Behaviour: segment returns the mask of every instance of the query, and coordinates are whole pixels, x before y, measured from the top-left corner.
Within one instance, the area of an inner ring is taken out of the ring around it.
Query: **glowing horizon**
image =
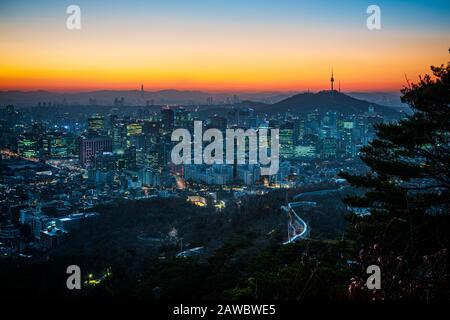
[[[82,9],[82,30],[70,31],[65,28],[66,17],[65,8],[73,2],[47,0],[39,4],[26,4],[20,1],[5,1],[0,4],[0,90],[42,90],[67,92],[101,90],[137,90],[142,82],[146,91],[167,89],[217,91],[317,91],[329,88],[330,69],[333,65],[336,89],[340,80],[342,91],[398,91],[405,83],[405,75],[415,82],[419,75],[430,73],[429,66],[447,63],[450,35],[450,5],[445,1],[416,1],[400,4],[378,1],[382,11],[382,30],[370,31],[365,27],[367,3],[360,1],[316,3],[293,1],[269,1],[262,3],[251,0],[243,4],[238,1],[214,2],[199,0],[189,4],[182,1],[151,2],[136,0],[121,4],[111,4],[105,1],[75,1]]]

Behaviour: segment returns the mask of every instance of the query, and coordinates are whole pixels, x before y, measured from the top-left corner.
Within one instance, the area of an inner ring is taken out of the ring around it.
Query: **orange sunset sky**
[[[193,1],[190,5],[181,1],[156,2],[150,1],[130,1],[112,5],[108,2],[78,1],[81,11],[82,29],[70,31],[66,27],[66,7],[72,3],[63,1],[43,1],[39,4],[25,1],[6,1],[0,4],[0,90],[26,90],[79,91],[105,89],[138,89],[142,82],[146,90],[179,89],[218,91],[303,90],[317,90],[328,88],[330,71],[333,66],[336,85],[340,80],[343,91],[398,91],[405,83],[405,75],[414,81],[419,74],[429,73],[429,65],[447,62],[450,42],[449,11],[447,2],[413,1],[395,5],[381,0],[382,30],[371,31],[366,28],[366,2],[351,1],[343,7],[336,1],[322,2],[313,5],[297,1],[271,1],[263,2],[249,1],[245,5],[237,1],[217,2]]]

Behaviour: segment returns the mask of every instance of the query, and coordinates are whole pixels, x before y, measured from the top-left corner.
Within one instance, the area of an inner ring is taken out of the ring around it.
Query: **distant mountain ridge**
[[[387,115],[396,115],[401,108],[397,106],[387,106],[336,91],[320,91],[316,93],[272,92],[240,93],[239,102],[233,100],[235,97],[232,92],[224,93],[211,93],[199,91],[179,90],[168,89],[157,91],[123,90],[119,91],[113,90],[103,90],[74,93],[56,93],[43,90],[35,91],[0,91],[0,106],[11,104],[20,107],[36,106],[38,102],[45,103],[73,105],[89,105],[93,103],[98,105],[111,106],[116,98],[124,98],[125,102],[124,106],[144,106],[148,104],[161,105],[179,105],[194,106],[199,105],[204,110],[210,109],[219,113],[218,109],[233,107],[241,108],[246,107],[252,108],[259,113],[266,113],[270,114],[287,112],[296,113],[308,113],[317,109],[321,114],[331,110],[346,114],[358,114],[366,112],[371,105],[377,112]],[[213,105],[208,105],[207,100],[213,96]],[[369,92],[362,96],[372,97]]]
[[[402,108],[408,107],[407,104],[401,102],[401,92],[346,92],[346,94],[352,97],[357,99],[364,100],[376,103],[382,105],[397,107]]]
[[[136,106],[144,106],[148,103],[154,103],[155,105],[176,104],[182,105],[207,104],[207,100],[212,96],[213,102],[218,104],[235,103],[235,97],[238,101],[249,100],[258,102],[271,103],[280,101],[296,93],[297,92],[281,92],[273,91],[251,92],[221,92],[217,93],[189,90],[183,90],[167,89],[156,91],[124,90],[102,90],[82,92],[69,92],[65,93],[44,91],[46,90],[26,91],[13,90],[7,91],[0,91],[0,106],[12,104],[18,107],[29,107],[36,106],[39,102],[44,103],[75,105],[89,105],[94,100],[99,105],[112,105],[115,98],[124,98],[125,105]]]

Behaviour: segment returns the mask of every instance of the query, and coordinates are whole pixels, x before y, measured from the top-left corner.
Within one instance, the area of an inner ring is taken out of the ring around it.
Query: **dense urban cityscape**
[[[393,116],[384,117],[368,102],[369,108],[359,114],[342,114],[331,109],[323,113],[316,110],[306,114],[285,113],[269,115],[259,113],[251,107],[243,107],[235,95],[235,104],[219,105],[224,111],[219,114],[199,114],[200,106],[156,106],[152,104],[132,108],[127,106],[123,98],[118,98],[109,106],[98,106],[91,99],[90,112],[76,113],[77,106],[67,106],[53,102],[38,102],[35,107],[18,109],[11,105],[4,107],[1,112],[2,227],[1,235],[11,239],[2,246],[2,256],[21,255],[33,259],[64,240],[65,234],[72,232],[98,215],[94,210],[96,205],[113,203],[118,199],[136,200],[157,197],[181,197],[198,206],[210,206],[219,211],[227,205],[245,195],[262,194],[276,188],[299,188],[322,184],[339,184],[338,173],[344,169],[363,173],[364,167],[358,160],[359,149],[375,136],[374,124],[394,120]],[[170,153],[174,144],[171,140],[172,130],[179,128],[193,128],[194,120],[204,120],[204,127],[216,128],[224,132],[228,128],[254,129],[278,127],[280,144],[280,167],[277,175],[261,176],[259,166],[251,164],[175,165],[171,163]],[[17,225],[28,226],[32,235],[26,243],[21,236]],[[136,90],[137,99],[145,100],[145,90]],[[325,92],[332,100],[334,95],[344,95],[332,89]]]

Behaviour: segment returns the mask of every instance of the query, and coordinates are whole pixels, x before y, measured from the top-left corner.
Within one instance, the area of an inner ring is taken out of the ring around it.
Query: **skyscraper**
[[[94,134],[102,134],[105,128],[105,124],[104,117],[101,115],[96,114],[88,118],[88,129],[89,133]]]
[[[170,132],[173,128],[174,122],[174,111],[171,109],[167,107],[168,108],[164,108],[161,110],[162,120],[162,124],[166,132]]]
[[[95,159],[98,153],[103,152],[112,152],[112,140],[108,137],[104,137],[100,136],[92,137],[81,136],[79,139],[79,161],[82,166],[86,166],[95,163]]]
[[[40,139],[35,135],[31,133],[24,133],[18,137],[17,145],[18,149],[18,153],[23,156],[29,158],[37,158],[39,155],[40,143]]]
[[[286,159],[292,158],[294,149],[294,128],[293,123],[289,122],[282,125],[279,130],[280,153],[281,157],[282,157]]]

